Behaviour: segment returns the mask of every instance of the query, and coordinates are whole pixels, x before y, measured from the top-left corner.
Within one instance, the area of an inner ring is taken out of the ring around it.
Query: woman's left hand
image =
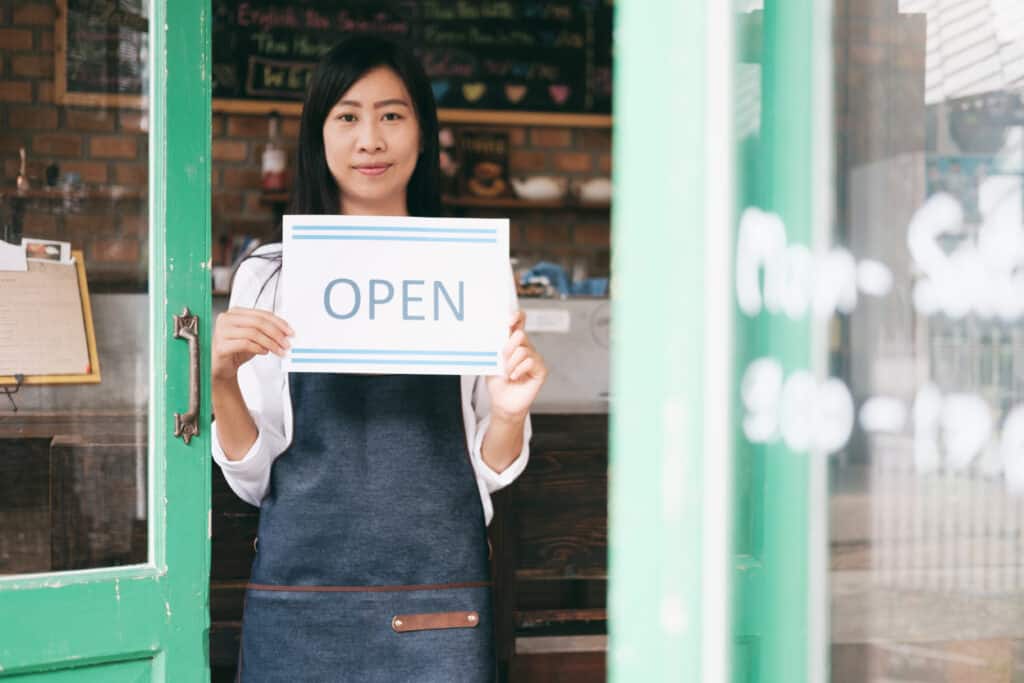
[[[548,372],[543,359],[530,342],[524,329],[525,321],[525,313],[518,310],[510,325],[510,337],[502,353],[505,370],[504,374],[485,377],[490,396],[492,415],[511,420],[524,419],[544,382]]]

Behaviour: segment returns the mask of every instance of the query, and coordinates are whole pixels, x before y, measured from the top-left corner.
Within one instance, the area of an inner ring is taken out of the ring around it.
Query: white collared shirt
[[[216,421],[212,426],[212,453],[230,486],[240,498],[258,507],[268,491],[271,470],[274,460],[288,448],[292,440],[293,420],[287,373],[283,371],[281,358],[273,353],[255,357],[240,367],[237,376],[242,395],[258,430],[257,439],[242,459],[229,461],[218,442]],[[510,484],[525,468],[528,460],[531,425],[529,416],[525,422],[522,452],[502,473],[495,472],[482,459],[481,448],[490,420],[490,400],[484,376],[461,376],[460,381],[462,410],[467,445],[481,499],[486,525],[493,517],[492,493]],[[243,262],[235,275],[229,306],[274,310],[280,294],[275,275],[260,295],[261,289],[277,268],[279,261],[255,257]],[[256,251],[256,255],[270,255],[280,251],[280,245],[268,245]],[[510,287],[510,314],[518,308],[514,290]]]

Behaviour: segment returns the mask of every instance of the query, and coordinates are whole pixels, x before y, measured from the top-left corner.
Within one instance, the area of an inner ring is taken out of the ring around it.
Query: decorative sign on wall
[[[148,21],[146,0],[58,0],[55,36],[55,97],[59,103],[107,106],[140,106],[148,87]]]
[[[503,365],[499,355],[509,335],[508,321],[516,305],[509,259],[508,219],[454,219],[289,215],[284,217],[281,315],[296,332],[284,364],[290,372],[334,372],[479,375],[500,373]]]
[[[331,46],[346,36],[361,33],[387,36],[412,48],[428,73],[444,121],[554,123],[565,125],[609,125],[611,108],[612,34],[612,0],[543,1],[469,0],[457,2],[393,0],[213,0],[213,109],[246,113],[297,112],[315,65]],[[146,88],[147,20],[144,0],[59,0],[56,78],[58,99],[63,103],[124,106],[139,103]]]

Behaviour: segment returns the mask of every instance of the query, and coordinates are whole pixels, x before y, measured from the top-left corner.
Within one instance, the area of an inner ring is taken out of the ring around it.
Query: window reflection
[[[830,462],[832,679],[836,681],[1010,681],[1024,675],[1022,575],[1024,420],[1022,381],[1024,374],[1024,227],[1021,184],[1024,155],[1024,13],[1019,3],[996,0],[836,0],[834,7],[836,199],[835,243],[847,247],[859,259],[876,259],[891,271],[894,285],[887,297],[863,299],[852,314],[836,318],[831,353],[832,374],[847,382],[859,411],[859,424],[846,448]],[[891,419],[902,408],[905,419]]]
[[[90,358],[84,370],[90,381],[55,379],[51,361],[60,347],[72,347],[71,338],[58,335],[47,347],[16,321],[27,319],[41,329],[56,315],[52,282],[32,289],[47,304],[13,306],[11,281],[0,282],[0,384],[9,387],[17,374],[45,383],[25,383],[10,397],[0,395],[0,576],[136,564],[147,561],[147,420],[149,396],[148,197],[148,116],[143,95],[148,90],[146,1],[123,0],[113,3],[61,0],[51,3],[5,3],[0,58],[0,240],[19,246],[23,237],[62,242],[76,252],[76,264],[52,263],[47,268],[84,268],[98,364]],[[61,299],[60,321],[85,336],[86,303],[75,272],[71,278],[70,296]],[[35,352],[32,369],[25,368],[27,351]],[[0,276],[11,277],[4,265]]]

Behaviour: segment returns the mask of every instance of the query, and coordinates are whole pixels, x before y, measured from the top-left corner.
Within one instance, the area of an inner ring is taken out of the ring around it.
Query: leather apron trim
[[[392,620],[392,627],[394,631],[399,633],[415,631],[460,628],[474,628],[478,626],[480,621],[478,612],[473,611],[456,611],[448,612],[396,615]]]
[[[437,584],[378,586],[330,586],[308,585],[290,586],[270,584],[248,583],[246,588],[254,590],[292,592],[399,592],[491,587],[492,582],[488,581],[474,582]]]

